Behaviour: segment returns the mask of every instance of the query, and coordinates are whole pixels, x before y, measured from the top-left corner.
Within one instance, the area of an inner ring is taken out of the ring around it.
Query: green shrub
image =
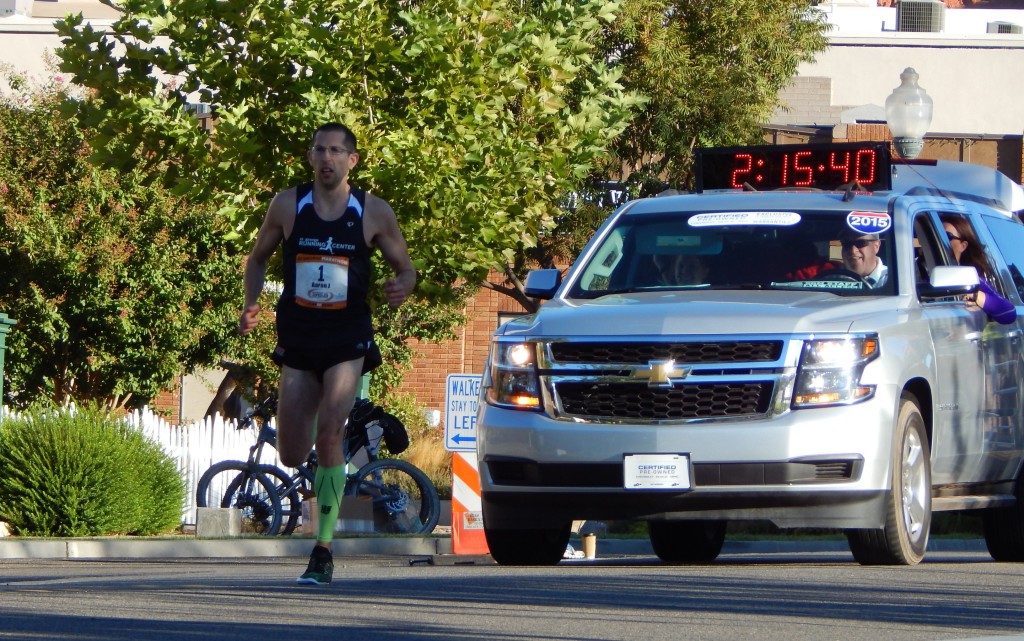
[[[20,418],[8,418],[0,423],[0,520],[6,521],[17,534],[43,536],[87,536],[121,534],[149,534],[171,530],[179,524],[185,497],[185,487],[173,461],[138,431],[100,407],[87,407],[76,410],[35,407]]]
[[[140,517],[130,533],[144,535],[158,534],[175,530],[181,523],[181,516],[187,488],[174,460],[165,454],[159,445],[145,438],[141,432],[131,429],[127,433],[127,443],[135,457],[135,468],[134,479],[135,491],[141,498],[143,503]]]

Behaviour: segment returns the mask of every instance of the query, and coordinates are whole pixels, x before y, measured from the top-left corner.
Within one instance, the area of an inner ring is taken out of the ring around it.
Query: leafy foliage
[[[173,161],[165,178],[180,193],[216,201],[244,244],[251,238],[273,193],[308,176],[302,153],[316,125],[329,120],[345,121],[359,135],[363,160],[352,181],[387,199],[397,212],[421,277],[420,292],[433,300],[451,300],[456,282],[481,283],[490,269],[501,268],[554,222],[560,198],[587,177],[640,101],[621,87],[618,76],[594,55],[594,42],[619,4],[602,0],[545,0],[526,16],[515,0],[233,0],[211,3],[201,0],[125,0],[117,4],[125,13],[108,34],[99,34],[74,16],[59,25],[64,41],[61,68],[94,93],[95,100],[76,105],[97,135],[94,151],[108,165],[126,168]],[[212,139],[195,127],[184,106],[191,95],[213,106],[218,121]]]
[[[57,107],[68,99],[65,83],[32,88],[14,74],[7,79],[20,91],[0,98],[0,270],[9,286],[0,289],[0,309],[19,322],[8,336],[6,402],[20,407],[39,399],[143,404],[177,376],[200,364],[215,362],[226,336],[233,331],[241,284],[240,258],[230,255],[223,224],[210,209],[171,195],[142,170],[98,170],[89,165],[90,148],[75,120],[61,117]]]
[[[22,418],[6,418],[0,425],[0,519],[9,523],[18,534],[46,536],[86,536],[120,534],[155,534],[172,530],[179,525],[185,498],[185,485],[173,460],[139,432],[96,405],[79,410],[53,409],[36,406]]]
[[[575,204],[556,217],[554,225],[541,231],[534,246],[524,245],[505,266],[506,284],[485,283],[486,287],[517,299],[527,310],[536,310],[536,302],[525,297],[521,280],[529,268],[556,267],[574,259],[615,204],[608,197],[610,188],[626,191],[631,197],[648,196],[670,187],[683,190],[692,183],[693,148],[756,143],[762,137],[761,123],[766,122],[777,104],[778,91],[796,74],[798,63],[810,60],[827,45],[824,33],[827,25],[805,0],[625,0],[615,20],[605,26],[594,56],[607,61],[620,76],[625,89],[646,98],[622,135],[611,141],[609,151],[587,181],[574,195]],[[538,10],[539,2],[528,0],[521,3],[521,12],[526,16]]]
[[[637,193],[663,189],[665,184],[680,189],[692,184],[691,169],[693,148],[760,143],[763,136],[760,124],[767,121],[778,103],[778,93],[796,73],[799,63],[809,61],[827,46],[825,17],[804,0],[624,0],[621,15],[609,28],[601,46],[603,55],[615,60],[625,87],[650,99],[614,146],[614,154],[603,178],[629,179]]]

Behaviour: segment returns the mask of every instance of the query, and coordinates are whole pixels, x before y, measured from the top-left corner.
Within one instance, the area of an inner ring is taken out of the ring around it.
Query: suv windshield
[[[759,211],[755,212],[690,212],[673,214],[622,216],[588,257],[570,291],[571,298],[593,298],[612,293],[658,290],[700,289],[816,289],[844,296],[894,295],[896,279],[890,216],[882,212],[825,212]]]

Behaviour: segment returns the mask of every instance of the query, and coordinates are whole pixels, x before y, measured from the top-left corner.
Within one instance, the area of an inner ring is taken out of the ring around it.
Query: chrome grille
[[[645,384],[585,382],[558,382],[554,387],[564,413],[575,416],[609,418],[628,420],[673,420],[762,415],[769,410],[774,385],[769,382],[684,384],[669,388],[651,388]]]
[[[724,341],[720,342],[700,342],[666,343],[648,342],[639,343],[623,342],[577,342],[551,343],[550,348],[552,357],[556,362],[584,364],[645,364],[653,360],[673,360],[677,363],[688,364],[756,362],[774,362],[780,358],[783,346],[782,341]]]

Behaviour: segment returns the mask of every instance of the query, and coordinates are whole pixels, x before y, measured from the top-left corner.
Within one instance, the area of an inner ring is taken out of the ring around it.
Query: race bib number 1
[[[295,288],[297,305],[325,309],[344,309],[347,305],[348,275],[349,258],[345,257],[299,254],[296,258],[296,277]]]

